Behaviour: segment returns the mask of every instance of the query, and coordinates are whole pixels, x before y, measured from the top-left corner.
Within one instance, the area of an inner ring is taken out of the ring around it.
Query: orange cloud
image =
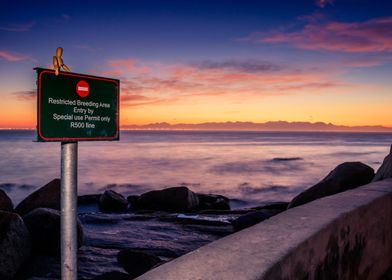
[[[31,57],[24,55],[11,52],[4,50],[0,50],[0,59],[3,59],[11,62],[24,61],[34,61]]]
[[[337,52],[350,52],[357,53],[380,52],[392,52],[392,17],[386,17],[369,20],[364,22],[353,22],[349,23],[332,21],[324,23],[310,22],[303,27],[300,31],[290,32],[285,32],[279,31],[277,32],[253,34],[251,37],[260,42],[269,43],[288,43],[293,45],[298,48],[313,50],[325,50]]]
[[[144,106],[148,105],[169,104],[174,102],[178,99],[174,97],[172,98],[163,98],[165,97],[157,98],[149,97],[141,95],[136,94],[132,94],[132,92],[126,91],[122,91],[121,95],[121,106],[126,107]]]
[[[151,100],[151,98],[145,97],[147,96],[132,94],[127,94],[129,95],[122,96],[121,99],[122,102],[126,102],[141,101]]]
[[[125,73],[130,73],[145,74],[149,72],[150,71],[149,67],[145,66],[141,66],[139,61],[135,59],[117,59],[113,60],[108,60],[108,65],[113,69],[109,72],[105,72],[104,74],[109,75],[122,75]]]
[[[12,94],[16,95],[18,100],[28,100],[28,101],[32,100],[36,100],[37,95],[35,90],[26,90],[25,91],[21,91],[13,92]]]
[[[259,100],[264,97],[271,96],[279,96],[310,92],[314,95],[320,92],[326,92],[349,86],[336,80],[336,78],[325,70],[314,71],[314,69],[293,69],[289,66],[279,65],[265,61],[249,60],[205,61],[200,63],[163,65],[156,64],[153,68],[147,63],[132,59],[124,60],[110,60],[108,64],[113,72],[120,71],[122,76],[121,83],[122,106],[141,106],[181,104],[192,104],[206,100],[212,104],[223,100],[234,103],[243,102],[243,100]],[[144,68],[153,69],[147,72],[139,70]]]

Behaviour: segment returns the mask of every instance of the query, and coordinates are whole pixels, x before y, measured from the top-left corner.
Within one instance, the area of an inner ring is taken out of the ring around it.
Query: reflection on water
[[[312,185],[322,178],[339,163],[346,161],[361,161],[377,169],[388,151],[392,140],[392,134],[370,133],[323,133],[261,132],[188,132],[135,131],[121,133],[121,142],[80,142],[79,147],[79,194],[97,193],[107,188],[111,188],[124,194],[138,194],[147,190],[186,184],[194,191],[218,193],[234,198],[251,202],[288,200],[303,189]],[[35,135],[33,131],[0,131],[0,185],[13,199],[15,204],[33,190],[60,175],[60,143],[40,143],[32,142]]]

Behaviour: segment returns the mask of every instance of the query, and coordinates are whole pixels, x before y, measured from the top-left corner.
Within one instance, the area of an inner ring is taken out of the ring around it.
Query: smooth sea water
[[[346,161],[361,161],[377,170],[383,159],[389,152],[392,141],[392,134],[382,133],[336,133],[314,132],[265,132],[155,131],[126,131],[121,133],[121,140],[117,142],[79,142],[78,194],[89,194],[100,193],[107,189],[112,189],[125,195],[139,194],[149,190],[184,184],[196,192],[221,194],[237,200],[238,206],[274,201],[287,201],[300,192],[316,183],[324,177],[337,165]],[[0,186],[12,199],[15,205],[31,192],[55,178],[60,176],[60,143],[34,143],[35,131],[25,131],[3,130],[0,134]]]

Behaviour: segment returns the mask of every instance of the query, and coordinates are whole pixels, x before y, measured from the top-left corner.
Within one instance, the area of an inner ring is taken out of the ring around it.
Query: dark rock
[[[110,271],[112,272],[107,272],[103,274],[93,278],[92,280],[132,280],[133,278],[127,274],[122,272],[116,271]]]
[[[392,278],[392,265],[390,265],[390,266],[379,279],[380,280],[391,280]]]
[[[173,211],[187,211],[198,205],[199,201],[197,195],[184,186],[180,187],[174,187],[161,190],[152,191],[142,194],[139,199],[137,203],[139,208],[144,209],[156,210]]]
[[[259,210],[261,211],[251,212],[244,215],[243,215],[232,221],[232,224],[235,231],[238,231],[254,225],[263,221],[275,215],[276,213],[272,211],[266,210]]]
[[[32,210],[38,208],[49,208],[57,210],[60,210],[60,199],[61,179],[55,179],[50,182],[28,196],[15,208],[15,212],[23,216]]]
[[[119,212],[124,211],[126,210],[128,206],[128,202],[122,195],[111,190],[107,190],[100,196],[99,203],[99,207],[100,211],[105,212]]]
[[[274,202],[276,203],[271,203],[266,205],[254,207],[252,209],[256,210],[260,210],[264,209],[271,210],[283,211],[286,210],[289,204],[288,202]]]
[[[154,267],[161,263],[161,259],[155,256],[145,252],[137,250],[130,249],[126,249],[119,252],[117,256],[118,263],[127,271],[132,278],[138,277]]]
[[[60,279],[60,258],[55,256],[50,256],[42,254],[36,252],[29,258],[28,258],[19,270],[17,274],[13,280],[56,280]],[[49,274],[52,277],[48,277]]]
[[[60,211],[52,209],[46,208],[37,208],[27,214],[23,218],[26,225],[31,235],[32,240],[33,248],[36,252],[46,253],[50,255],[56,255],[56,256],[60,254],[60,244],[61,240],[60,233],[61,215]],[[82,246],[83,242],[83,229],[81,223],[78,218],[77,222],[78,248]]]
[[[25,260],[29,257],[31,244],[30,243],[30,235],[23,221],[19,215],[4,211],[0,211],[0,279],[6,280],[13,279],[18,270]]]
[[[131,195],[127,197],[127,201],[129,202],[131,208],[137,209],[138,208],[138,204],[139,196],[137,195]]]
[[[290,203],[288,207],[289,208],[295,207],[312,201],[316,199],[331,195],[351,189],[370,183],[374,176],[374,170],[370,167],[360,162],[346,162],[339,165],[333,170],[321,181],[315,185],[296,196]]]
[[[8,196],[4,191],[0,189],[0,210],[9,211],[7,212],[12,212],[13,210],[13,204],[11,200]]]
[[[230,210],[230,202],[228,198],[224,196],[220,195],[208,194],[202,194],[198,193],[197,195],[199,202],[199,204],[192,210],[198,210],[196,211],[205,210]]]
[[[379,169],[377,171],[372,181],[374,181],[373,182],[382,180],[388,178],[392,178],[392,146],[391,144],[390,154],[385,157],[383,162]]]

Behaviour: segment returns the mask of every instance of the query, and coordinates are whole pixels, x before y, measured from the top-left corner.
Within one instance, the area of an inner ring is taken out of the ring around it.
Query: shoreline
[[[392,128],[387,128],[387,130],[325,130],[289,130],[273,129],[269,130],[247,129],[169,129],[165,128],[159,129],[152,129],[146,128],[142,129],[120,128],[120,133],[123,132],[218,132],[231,132],[236,133],[234,132],[264,133],[322,133],[331,133],[364,134],[368,133],[375,134],[392,134]],[[0,128],[0,132],[3,131],[14,131],[12,132],[23,131],[34,132],[37,130],[34,128]]]

